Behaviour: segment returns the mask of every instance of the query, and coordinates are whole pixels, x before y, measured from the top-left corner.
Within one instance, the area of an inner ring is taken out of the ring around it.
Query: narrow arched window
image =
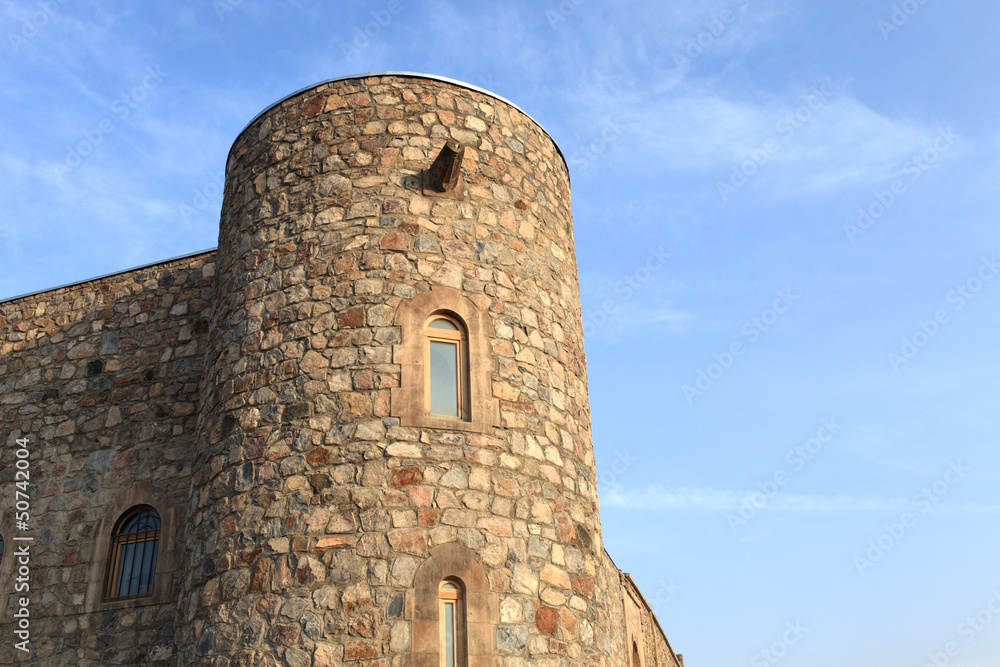
[[[449,579],[443,581],[439,588],[439,614],[441,658],[440,663],[441,667],[465,667],[466,662],[464,658],[466,653],[465,638],[465,626],[464,597],[462,588],[459,582]]]
[[[457,319],[446,315],[436,314],[429,319],[425,327],[426,345],[425,359],[426,379],[425,394],[428,398],[428,412],[432,415],[455,417],[468,421],[468,339],[464,328]]]
[[[148,506],[138,506],[128,510],[119,520],[112,536],[111,555],[106,598],[115,598],[147,595],[152,594],[160,533],[160,518],[155,510]]]
[[[4,541],[2,535],[0,535],[0,563],[2,563],[4,550]]]
[[[634,640],[632,646],[633,650],[633,654],[632,659],[633,667],[642,667],[640,655],[637,643]]]

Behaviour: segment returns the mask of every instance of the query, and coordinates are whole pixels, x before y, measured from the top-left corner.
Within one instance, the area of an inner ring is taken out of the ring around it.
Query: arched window
[[[127,511],[119,520],[113,532],[106,598],[115,598],[146,595],[152,594],[160,533],[160,518],[155,510],[148,506],[137,506]]]
[[[428,320],[425,327],[426,346],[425,365],[427,369],[425,393],[428,403],[428,413],[437,416],[456,417],[468,421],[468,338],[464,328],[457,318],[442,314],[434,314]]]
[[[441,658],[440,667],[466,667],[465,627],[464,596],[460,582],[450,579],[446,579],[439,586],[439,614]]]
[[[2,535],[0,535],[0,563],[2,563],[4,550],[4,543]]]
[[[633,667],[642,667],[640,655],[637,643],[634,640],[632,644],[633,652],[632,661]]]

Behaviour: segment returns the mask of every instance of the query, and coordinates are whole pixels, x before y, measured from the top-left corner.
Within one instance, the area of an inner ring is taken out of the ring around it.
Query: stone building
[[[218,249],[0,302],[0,530],[6,549],[0,562],[1,664],[47,665],[172,665],[330,667],[542,666],[675,667],[682,665],[637,587],[613,563],[602,547],[567,166],[557,146],[543,129],[511,103],[472,86],[423,74],[387,73],[332,80],[298,92],[264,110],[239,136],[229,153]],[[30,594],[14,592],[22,567],[30,569]],[[27,480],[22,507],[12,490]],[[27,507],[28,531],[17,524]]]

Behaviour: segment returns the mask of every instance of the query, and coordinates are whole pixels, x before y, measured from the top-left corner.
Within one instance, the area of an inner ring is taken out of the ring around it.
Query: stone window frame
[[[12,522],[9,517],[7,512],[3,512],[0,516],[0,533],[9,536],[5,541],[5,555],[0,561],[0,617],[6,618],[6,610],[9,598],[16,598],[18,594],[14,589],[14,572],[17,566],[16,560],[11,551],[10,536],[14,534]]]
[[[404,667],[438,667],[442,664],[440,611],[442,606],[440,587],[446,580],[456,583],[461,587],[464,600],[464,653],[460,667],[496,667],[499,663],[494,654],[494,630],[499,621],[499,605],[497,596],[490,590],[488,578],[474,551],[456,543],[449,543],[431,548],[429,556],[416,571],[412,587],[407,591],[405,617],[410,623],[411,648],[403,663]]]
[[[435,287],[398,306],[393,323],[400,328],[401,343],[393,346],[393,363],[401,367],[400,386],[390,389],[390,415],[400,419],[400,425],[407,427],[422,427],[488,433],[499,424],[499,401],[492,397],[492,377],[494,364],[489,345],[494,329],[489,315],[463,296],[459,289],[443,286]],[[467,335],[467,352],[468,414],[466,419],[429,414],[428,378],[425,357],[428,338],[425,333],[426,323],[435,315],[442,315],[458,320]]]
[[[147,606],[170,603],[173,599],[173,583],[180,559],[176,537],[178,522],[178,511],[163,490],[152,485],[149,480],[143,480],[119,491],[106,510],[94,534],[95,546],[88,570],[88,581],[83,610],[87,613]],[[110,560],[113,550],[114,531],[119,521],[131,508],[144,505],[154,508],[160,518],[160,540],[158,549],[153,592],[147,595],[119,598],[106,598]]]
[[[642,614],[642,608],[644,607],[636,597],[630,586],[624,585],[623,590],[623,605],[625,614],[626,632],[627,641],[626,650],[630,664],[634,663],[635,651],[639,660],[639,667],[646,667],[646,662]]]

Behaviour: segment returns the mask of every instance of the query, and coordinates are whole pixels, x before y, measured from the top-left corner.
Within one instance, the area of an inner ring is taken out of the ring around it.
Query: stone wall
[[[196,430],[198,393],[207,338],[210,293],[214,278],[214,254],[203,254],[7,302],[0,303],[0,503],[0,528],[8,549],[0,567],[0,612],[4,612],[0,645],[0,664],[69,665],[167,664],[175,652],[173,622],[179,581],[170,582],[171,546],[188,499]],[[122,512],[140,501],[153,503],[164,522],[157,597],[137,602],[102,603],[106,569],[107,534]],[[31,549],[31,656],[15,655],[11,614],[14,568],[14,439],[28,437],[31,451],[31,531],[17,534],[35,537]]]
[[[624,648],[620,664],[633,666],[634,657],[632,650],[633,642],[639,647],[641,667],[683,667],[683,657],[675,654],[652,609],[638,587],[629,575],[619,572],[621,584],[621,594],[624,607],[621,619],[623,639],[618,645]]]

